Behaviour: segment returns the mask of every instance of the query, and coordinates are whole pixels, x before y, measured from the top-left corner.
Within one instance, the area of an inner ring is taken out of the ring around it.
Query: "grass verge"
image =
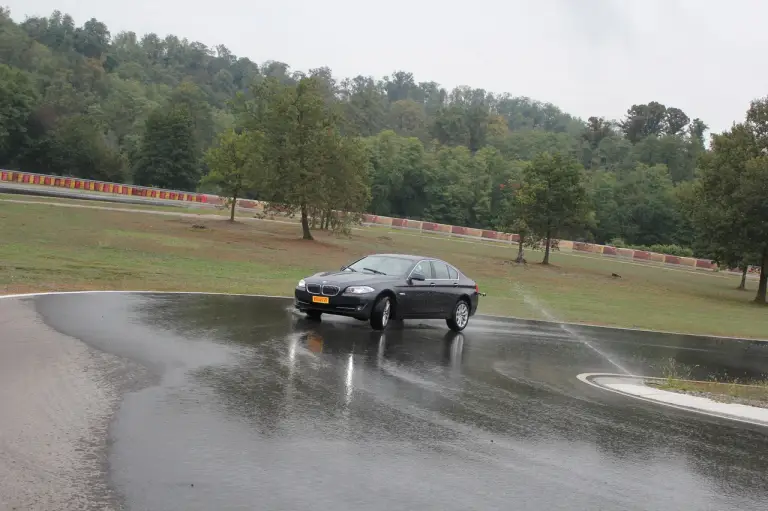
[[[668,378],[661,380],[652,380],[646,381],[647,385],[660,389],[679,393],[709,398],[716,401],[730,403],[735,403],[768,408],[768,382],[764,381],[747,384],[742,384],[727,382],[692,381],[673,378]]]
[[[488,296],[480,301],[482,313],[627,327],[760,338],[768,331],[768,309],[751,304],[752,293],[737,292],[738,277],[662,269],[658,267],[628,264],[606,258],[553,253],[551,266],[510,264],[515,248],[507,244],[469,243],[447,238],[415,236],[407,233],[377,229],[356,230],[350,237],[339,237],[317,231],[315,242],[302,241],[296,224],[245,220],[231,224],[221,215],[190,217],[55,206],[54,202],[44,201],[33,204],[0,202],[0,293],[58,290],[102,289],[235,292],[291,295],[297,279],[323,269],[335,268],[365,254],[376,252],[406,252],[445,258],[477,281]],[[612,278],[612,273],[621,273],[622,279]]]

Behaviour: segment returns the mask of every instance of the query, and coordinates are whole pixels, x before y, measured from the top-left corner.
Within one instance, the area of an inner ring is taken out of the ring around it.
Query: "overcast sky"
[[[55,9],[72,15],[78,25],[93,17],[106,23],[113,35],[123,30],[169,34],[200,41],[210,46],[222,43],[238,56],[246,56],[257,62],[280,60],[299,70],[328,65],[337,77],[365,74],[380,77],[401,69],[413,72],[418,81],[434,80],[447,87],[466,85],[552,102],[566,111],[586,119],[592,115],[621,119],[629,106],[654,100],[683,109],[691,118],[700,117],[716,132],[728,128],[734,120],[741,120],[752,98],[768,95],[768,67],[764,62],[768,43],[768,0],[477,0],[391,0],[380,2],[357,0],[292,0],[288,2],[252,0],[221,0],[206,3],[190,0],[136,0],[118,3],[93,0],[1,0],[19,21],[28,15],[47,15]]]

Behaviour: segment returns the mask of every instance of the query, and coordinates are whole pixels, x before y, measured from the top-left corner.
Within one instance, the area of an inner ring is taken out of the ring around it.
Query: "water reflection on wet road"
[[[293,314],[288,301],[260,298],[194,295],[81,294],[35,297],[36,310],[48,326],[94,347],[147,366],[154,376],[141,390],[126,395],[111,430],[110,476],[131,509],[173,510],[212,509],[441,509],[671,509],[764,509],[768,500],[768,431],[628,399],[581,384],[575,375],[585,372],[617,372],[615,362],[637,374],[658,375],[670,358],[694,368],[694,376],[720,373],[754,375],[768,370],[768,348],[765,344],[579,329],[590,345],[557,326],[473,319],[464,334],[450,333],[441,322],[397,322],[384,334],[372,332],[364,322],[329,318],[318,324]]]

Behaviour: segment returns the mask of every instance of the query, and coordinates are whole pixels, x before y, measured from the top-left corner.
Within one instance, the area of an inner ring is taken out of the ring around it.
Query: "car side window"
[[[431,263],[433,271],[434,279],[446,280],[450,279],[447,265],[444,263],[436,261],[432,261]]]
[[[454,268],[450,266],[448,266],[448,269],[451,281],[452,280],[458,280],[458,271]]]
[[[431,268],[427,262],[421,261],[413,269],[412,273],[420,273],[424,275],[425,279],[432,279],[432,272]]]

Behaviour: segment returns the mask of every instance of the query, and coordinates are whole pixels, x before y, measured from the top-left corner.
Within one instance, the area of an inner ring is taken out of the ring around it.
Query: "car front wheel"
[[[465,299],[460,299],[455,305],[451,315],[446,321],[447,324],[450,329],[456,332],[462,331],[468,324],[470,313],[469,305]]]
[[[375,330],[384,330],[389,322],[392,309],[390,297],[384,296],[377,300],[373,308],[370,319],[371,327]]]

